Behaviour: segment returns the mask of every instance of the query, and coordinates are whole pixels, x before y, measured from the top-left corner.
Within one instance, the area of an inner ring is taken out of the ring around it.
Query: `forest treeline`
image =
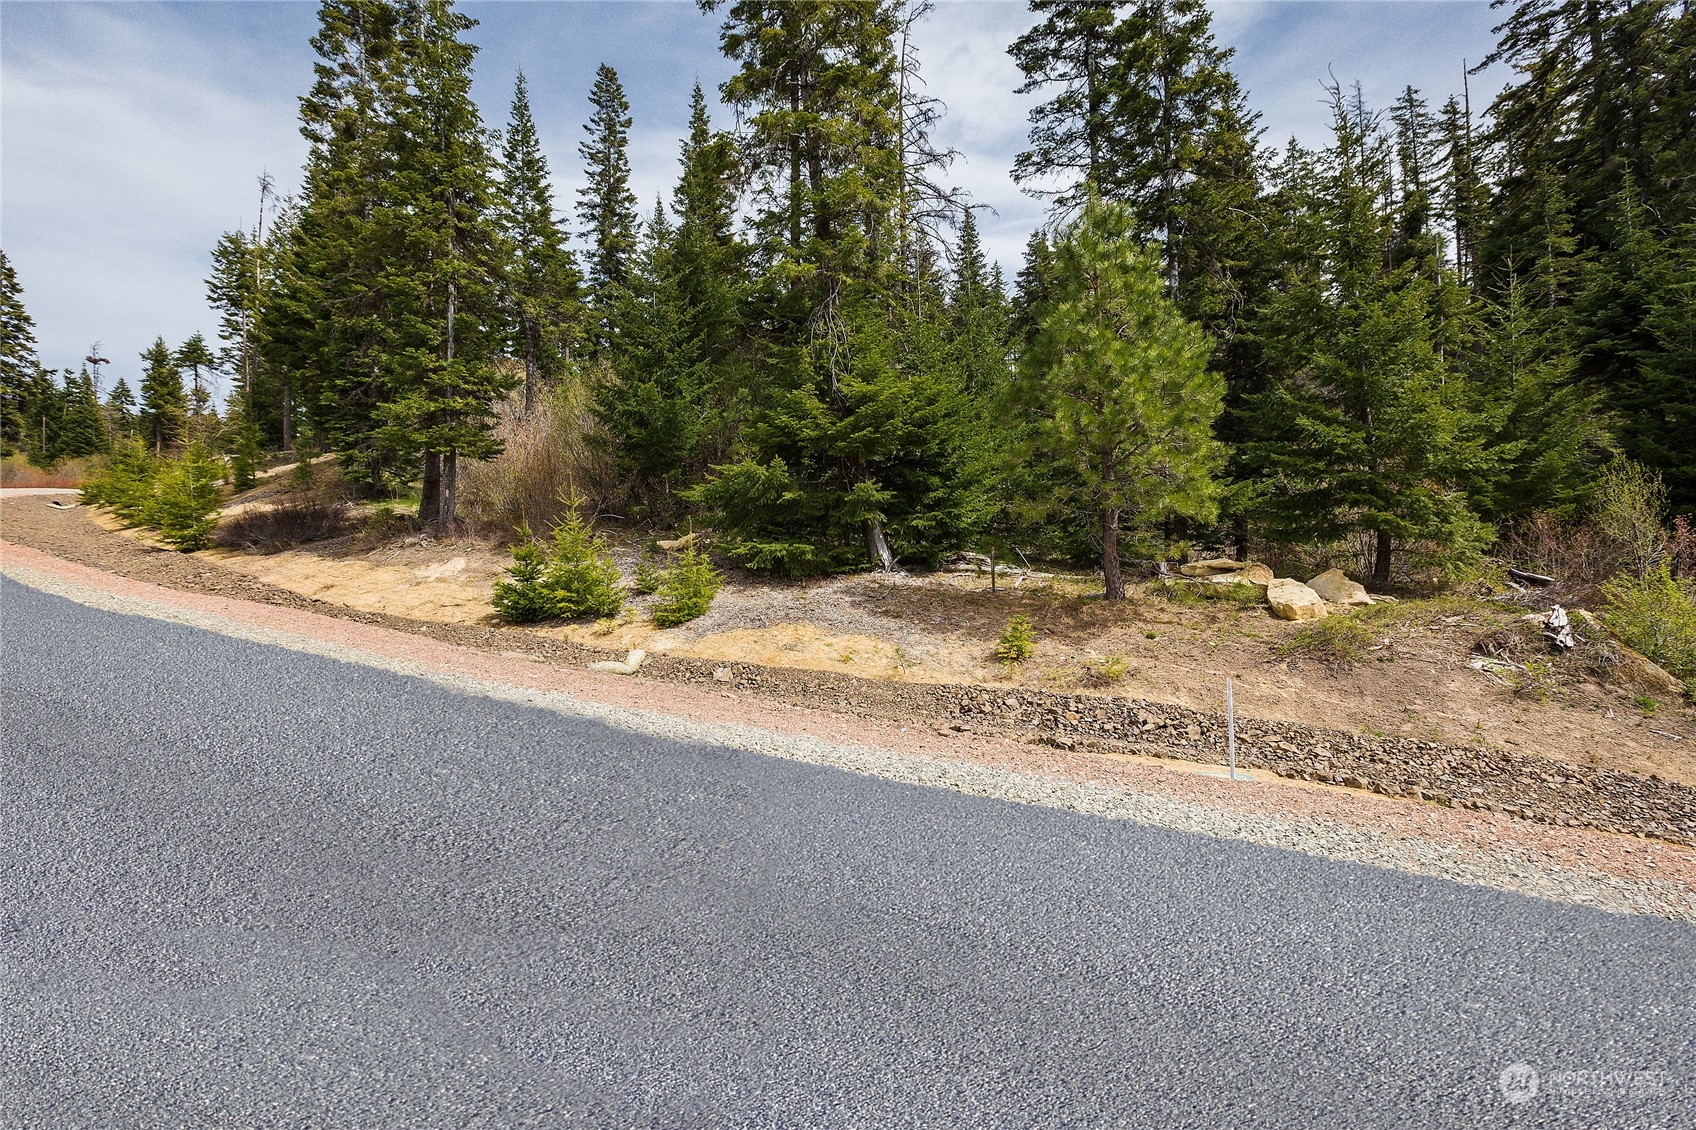
[[[503,129],[488,129],[471,98],[473,22],[444,0],[325,0],[318,15],[316,80],[299,104],[310,151],[301,191],[256,230],[227,232],[214,249],[207,293],[223,317],[217,352],[201,340],[150,349],[139,397],[121,381],[102,406],[89,376],[38,369],[17,282],[5,268],[5,442],[44,458],[101,451],[118,435],[165,453],[194,438],[250,464],[263,448],[335,451],[344,476],[368,497],[418,497],[420,520],[451,528],[473,494],[481,520],[514,525],[533,514],[486,484],[542,428],[554,469],[546,487],[649,524],[708,526],[731,561],[790,574],[935,561],[951,549],[998,547],[1101,563],[1110,595],[1121,593],[1117,546],[1158,557],[1176,545],[1349,544],[1372,581],[1474,559],[1514,522],[1583,513],[1601,471],[1622,456],[1661,477],[1672,510],[1696,508],[1696,14],[1671,0],[1504,0],[1495,53],[1514,78],[1487,106],[1408,88],[1388,107],[1334,84],[1326,145],[1268,144],[1201,0],[1031,0],[1036,23],[1009,48],[1037,105],[1011,177],[1051,205],[1012,281],[986,261],[971,199],[954,188],[911,37],[926,0],[702,0],[737,71],[719,92],[737,125],[714,123],[698,86],[670,196],[645,206],[630,191],[629,104],[612,67],[593,75],[581,153],[585,182],[567,216],[554,196],[522,74]],[[222,416],[184,387],[215,366],[234,386]]]

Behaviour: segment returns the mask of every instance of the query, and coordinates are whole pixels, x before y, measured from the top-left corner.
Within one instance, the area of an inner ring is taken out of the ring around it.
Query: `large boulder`
[[[1312,589],[1298,581],[1286,578],[1279,578],[1271,581],[1267,590],[1267,597],[1273,613],[1277,618],[1294,621],[1324,618],[1329,613],[1324,600]]]
[[[1347,577],[1341,570],[1332,568],[1306,582],[1306,586],[1328,603],[1347,605],[1369,605],[1375,603],[1363,586]]]
[[[1272,570],[1264,564],[1252,561],[1238,561],[1222,558],[1190,563],[1177,568],[1181,576],[1203,583],[1220,584],[1240,583],[1253,585],[1263,590],[1275,579]]]

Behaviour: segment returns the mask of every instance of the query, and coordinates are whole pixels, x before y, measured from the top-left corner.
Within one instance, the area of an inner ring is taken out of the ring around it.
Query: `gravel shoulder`
[[[897,780],[1278,847],[1626,913],[1696,921],[1696,852],[1673,843],[1588,829],[1558,828],[1500,814],[1279,778],[1262,770],[1249,782],[1226,782],[1204,762],[1034,744],[941,717],[846,712],[846,695],[761,687],[761,672],[734,672],[724,684],[710,664],[628,678],[586,672],[581,664],[599,656],[588,648],[511,629],[416,623],[324,605],[180,555],[150,553],[183,587],[169,588],[114,572],[149,552],[114,537],[92,562],[76,562],[12,542],[0,542],[0,568],[15,581],[95,607],[162,619],[421,677],[465,691],[605,720],[615,726],[664,737],[705,741]]]

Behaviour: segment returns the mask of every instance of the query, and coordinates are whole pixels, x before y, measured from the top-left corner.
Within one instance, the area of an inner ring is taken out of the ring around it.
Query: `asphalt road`
[[[1396,1126],[1689,1126],[1696,1121],[1696,930],[1232,842],[904,785],[718,747],[660,741],[399,676],[147,619],[100,612],[0,581],[0,950],[0,1120],[6,1126]]]

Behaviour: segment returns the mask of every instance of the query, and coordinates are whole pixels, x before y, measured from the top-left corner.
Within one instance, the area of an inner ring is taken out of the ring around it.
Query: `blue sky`
[[[0,7],[0,239],[24,288],[44,366],[73,368],[97,340],[111,362],[102,385],[140,373],[139,353],[159,334],[174,346],[196,331],[215,337],[216,319],[203,298],[210,250],[223,231],[252,226],[257,210],[257,177],[267,170],[284,192],[296,187],[306,147],[296,131],[297,98],[311,83],[316,4],[300,0],[96,3],[7,0]],[[470,36],[481,48],[474,92],[489,127],[505,124],[515,70],[523,67],[562,212],[570,209],[580,177],[577,151],[595,67],[603,61],[617,68],[632,103],[631,166],[643,214],[674,181],[691,85],[699,79],[711,98],[734,68],[718,51],[718,21],[684,0],[486,0],[462,5],[481,24]],[[1293,134],[1315,145],[1324,138],[1323,84],[1331,73],[1345,83],[1360,80],[1370,103],[1385,106],[1408,84],[1421,88],[1434,108],[1460,89],[1463,59],[1475,63],[1490,51],[1499,14],[1478,0],[1214,0],[1215,36],[1238,51],[1235,68],[1273,145]],[[1024,141],[1030,98],[1012,94],[1020,78],[1005,49],[1033,21],[1025,5],[1011,0],[942,0],[917,34],[923,78],[949,108],[938,137],[963,153],[949,178],[994,210],[979,216],[988,249],[1012,273],[1044,207],[1012,186],[1007,170]],[[1499,73],[1472,78],[1473,106],[1482,108],[1506,77]]]

